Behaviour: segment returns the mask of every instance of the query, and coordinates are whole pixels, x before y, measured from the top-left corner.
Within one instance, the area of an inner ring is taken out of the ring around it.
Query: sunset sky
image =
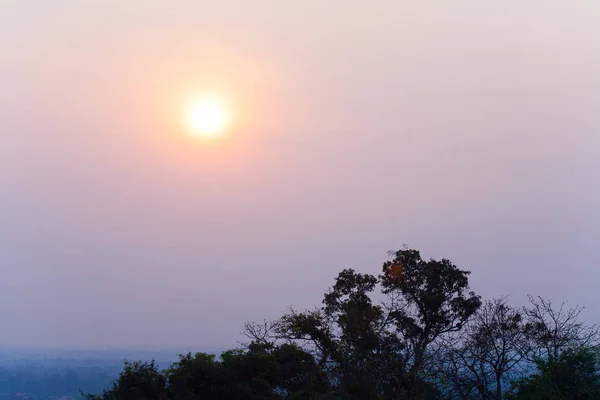
[[[600,323],[600,183],[600,2],[596,0],[390,0],[386,1],[330,0],[177,0],[0,0],[0,347],[118,347],[207,348],[236,346],[245,321],[277,318],[290,305],[300,309],[317,305],[341,268],[377,274],[389,251],[405,244],[420,249],[425,257],[448,258],[472,273],[470,286],[485,298],[509,294],[511,304],[523,304],[528,292],[587,306],[586,317]],[[207,91],[226,98],[235,110],[236,121],[216,141],[190,135],[181,122],[182,109],[193,96]]]

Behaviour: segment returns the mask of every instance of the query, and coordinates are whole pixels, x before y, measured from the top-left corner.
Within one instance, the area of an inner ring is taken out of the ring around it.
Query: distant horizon
[[[170,361],[177,359],[180,354],[194,353],[205,353],[217,355],[231,348],[208,348],[199,346],[195,347],[167,348],[129,348],[125,347],[121,348],[99,349],[90,348],[84,349],[48,348],[43,349],[39,348],[0,348],[0,360],[7,360],[16,361],[22,359],[106,359],[114,360],[119,359],[126,359],[132,357],[145,358],[152,355],[163,357],[171,357],[167,360],[166,359],[156,361]],[[18,357],[13,359],[11,356]]]

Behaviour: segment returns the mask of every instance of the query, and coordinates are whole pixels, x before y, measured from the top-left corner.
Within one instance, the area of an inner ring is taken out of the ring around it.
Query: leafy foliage
[[[538,372],[524,379],[517,384],[518,392],[513,398],[519,400],[591,400],[600,398],[600,365],[597,353],[588,349],[581,349],[571,353],[562,353],[557,360],[539,362]]]
[[[166,381],[165,375],[159,371],[157,366],[154,361],[150,362],[139,362],[125,362],[124,368],[120,375],[114,383],[111,388],[105,391],[102,396],[86,395],[87,400],[161,400],[167,398]]]
[[[597,352],[599,335],[597,326],[588,326],[579,320],[580,309],[554,308],[550,301],[532,298],[530,306],[519,309],[508,306],[506,297],[485,302],[469,289],[468,279],[470,272],[462,270],[448,260],[423,260],[418,250],[404,248],[391,254],[391,259],[383,263],[381,276],[362,274],[350,268],[341,271],[317,308],[301,312],[291,309],[278,320],[262,324],[246,323],[245,333],[252,340],[241,349],[225,351],[219,357],[203,353],[181,355],[179,360],[164,371],[159,371],[155,363],[128,363],[110,389],[99,396],[87,396],[88,400],[127,400],[131,399],[166,400],[218,399],[279,400],[395,399],[412,400],[479,400],[600,399],[600,379]]]

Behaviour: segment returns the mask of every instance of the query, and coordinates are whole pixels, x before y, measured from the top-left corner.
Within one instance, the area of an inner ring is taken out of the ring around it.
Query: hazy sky
[[[588,306],[588,319],[600,323],[600,183],[600,2],[596,0],[417,0],[409,1],[303,0],[173,1],[153,0],[0,0],[0,346],[87,347],[232,347],[239,340],[244,321],[278,317],[288,306],[313,307],[343,267],[377,274],[388,251],[406,244],[420,249],[425,257],[446,257],[472,272],[472,287],[486,298],[507,294],[519,305],[529,292]],[[238,103],[239,126],[218,144],[191,139],[179,126],[179,109],[186,96],[198,90],[218,91]]]

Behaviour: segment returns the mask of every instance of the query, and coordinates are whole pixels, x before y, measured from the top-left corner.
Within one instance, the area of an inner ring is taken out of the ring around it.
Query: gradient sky
[[[528,292],[587,306],[586,318],[600,323],[600,247],[600,2],[596,0],[424,0],[402,1],[312,0],[306,1],[0,0],[0,334],[0,347],[233,347],[239,339],[244,321],[278,317],[288,306],[313,307],[343,267],[377,274],[389,251],[405,244],[420,249],[425,257],[448,258],[472,272],[472,287],[486,298],[507,294],[515,305],[523,303]],[[178,111],[187,93],[211,89],[225,94],[238,103],[240,124],[225,140],[211,144],[189,138],[178,126]]]

